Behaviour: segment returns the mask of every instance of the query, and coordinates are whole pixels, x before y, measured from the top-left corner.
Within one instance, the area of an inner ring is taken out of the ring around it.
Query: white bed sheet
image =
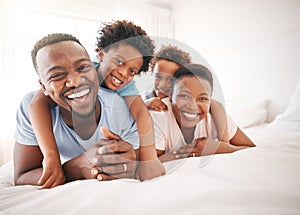
[[[134,180],[118,180],[106,182],[99,182],[95,180],[84,180],[72,182],[49,190],[40,190],[35,186],[12,186],[12,162],[3,165],[0,169],[0,214],[73,214],[195,214],[300,214],[300,133],[269,129],[267,125],[262,125],[244,130],[256,143],[258,147],[242,150],[234,153],[187,159],[180,161],[169,162],[164,164],[168,171],[167,175],[149,181],[141,182]]]

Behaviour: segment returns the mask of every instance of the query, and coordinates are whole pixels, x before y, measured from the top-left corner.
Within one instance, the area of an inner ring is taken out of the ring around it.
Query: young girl
[[[170,95],[173,81],[173,77],[175,72],[181,65],[185,65],[191,62],[191,56],[187,53],[175,46],[166,45],[161,47],[159,51],[156,53],[151,61],[151,67],[154,73],[155,78],[154,85],[152,90],[143,94],[142,97],[147,106],[149,110],[163,111],[167,111],[167,106],[162,100]],[[213,119],[216,124],[217,129],[218,133],[218,139],[225,142],[228,142],[228,134],[226,126],[226,113],[223,104],[213,99],[211,103],[210,111]]]
[[[140,163],[137,172],[137,178],[144,180],[150,179],[165,174],[165,170],[158,158],[155,150],[154,137],[153,122],[148,110],[140,96],[132,80],[134,76],[142,71],[147,71],[150,60],[153,55],[154,46],[153,42],[147,35],[145,31],[131,22],[125,21],[118,21],[111,23],[106,23],[98,32],[100,36],[97,39],[97,49],[99,62],[95,64],[99,77],[99,82],[101,86],[118,92],[126,101],[130,109],[132,116],[136,120],[140,139],[140,147],[137,153]],[[64,183],[64,176],[60,162],[57,148],[52,131],[51,116],[48,107],[54,104],[51,100],[40,92],[34,98],[30,106],[30,115],[35,132],[41,149],[44,156],[43,165],[43,174],[38,184],[45,188],[53,187]],[[108,138],[119,138],[111,134],[107,135],[108,131],[103,131]],[[97,174],[96,168],[92,173]]]
[[[167,111],[163,112],[151,111],[155,127],[155,139],[157,152],[162,162],[190,156],[198,156],[219,153],[227,153],[236,151],[245,148],[255,146],[253,142],[245,135],[229,117],[227,117],[227,123],[229,143],[221,141],[216,141],[217,136],[217,132],[215,124],[211,117],[210,111],[212,90],[213,90],[213,81],[211,72],[204,66],[197,64],[189,64],[184,67],[179,68],[174,75],[174,81],[170,98],[162,99],[167,107]]]

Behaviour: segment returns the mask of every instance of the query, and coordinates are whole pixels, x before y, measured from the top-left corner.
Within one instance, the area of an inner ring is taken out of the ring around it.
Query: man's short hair
[[[37,52],[42,48],[46,46],[64,41],[73,41],[77,43],[83,47],[85,49],[77,38],[69,34],[59,33],[52,33],[54,34],[50,34],[37,41],[33,48],[31,52],[32,61],[35,69],[38,74],[38,71],[37,64],[36,60]]]

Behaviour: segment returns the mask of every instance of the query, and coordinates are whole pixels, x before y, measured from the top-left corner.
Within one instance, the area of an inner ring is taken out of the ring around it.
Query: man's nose
[[[81,78],[81,74],[76,72],[73,72],[69,74],[68,77],[66,84],[67,87],[74,87],[78,86]]]

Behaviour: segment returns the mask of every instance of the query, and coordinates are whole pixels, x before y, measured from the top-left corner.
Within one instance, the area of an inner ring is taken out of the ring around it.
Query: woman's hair
[[[175,83],[178,79],[179,80],[184,77],[190,76],[191,77],[199,77],[203,79],[208,81],[210,85],[212,90],[213,90],[213,78],[212,74],[210,70],[204,66],[200,64],[188,64],[184,66],[182,66],[175,72],[174,77]]]
[[[96,50],[98,53],[101,49],[106,52],[111,48],[115,48],[120,45],[124,44],[129,45],[137,49],[143,56],[143,64],[139,72],[143,71],[147,71],[152,57],[154,52],[154,47],[155,49],[154,43],[143,29],[139,26],[138,26],[131,22],[124,20],[117,20],[119,21],[103,23],[102,24],[101,28],[97,31],[99,35],[97,38],[97,46]]]
[[[37,52],[42,48],[46,46],[64,41],[73,41],[77,43],[83,47],[85,49],[77,38],[69,34],[59,33],[52,33],[54,34],[50,34],[37,41],[33,48],[31,52],[32,62],[37,73],[38,71],[36,60]]]
[[[184,51],[180,49],[176,46],[168,45],[163,45],[158,52],[155,53],[151,61],[150,68],[152,71],[156,63],[160,60],[165,60],[176,63],[180,66],[191,63],[191,57],[189,53]]]

